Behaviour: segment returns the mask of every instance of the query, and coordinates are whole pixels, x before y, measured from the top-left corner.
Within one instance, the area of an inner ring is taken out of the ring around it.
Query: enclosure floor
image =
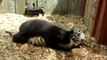
[[[10,34],[5,33],[6,30],[11,31],[15,33],[18,29],[21,23],[28,19],[36,18],[34,17],[26,17],[21,15],[13,14],[0,14],[0,60],[107,60],[107,46],[102,45],[98,45],[95,40],[91,37],[89,37],[89,33],[87,32],[85,33],[87,38],[85,42],[84,41],[84,45],[82,45],[78,48],[74,48],[69,51],[65,51],[57,50],[49,48],[43,47],[34,46],[31,44],[27,44],[29,43],[23,44],[24,45],[14,43],[10,40],[12,40],[12,37],[8,35]],[[48,19],[52,21],[52,22],[60,27],[64,28],[62,29],[71,30],[69,29],[73,27],[77,27],[81,30],[85,31],[86,29],[86,27],[85,27],[81,17],[77,16],[69,15],[59,16],[61,15],[54,15],[47,18]],[[16,24],[15,22],[16,20]],[[73,26],[72,24],[73,22]]]

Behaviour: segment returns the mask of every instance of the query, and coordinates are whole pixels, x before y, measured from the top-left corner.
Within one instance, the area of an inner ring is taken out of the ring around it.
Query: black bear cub
[[[36,19],[34,20],[30,20],[25,22],[20,26],[19,31],[18,33],[14,34],[13,38],[13,42],[18,43],[22,43],[20,44],[27,43],[29,39],[29,38],[33,37],[37,37],[40,36],[45,39],[46,46],[50,46],[55,47],[59,45],[60,44],[66,44],[70,43],[70,34],[74,33],[73,32],[73,30],[69,31],[67,31],[57,26],[52,23],[49,23],[48,21]]]

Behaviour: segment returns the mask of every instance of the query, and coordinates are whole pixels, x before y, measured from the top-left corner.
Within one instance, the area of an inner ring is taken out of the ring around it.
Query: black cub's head
[[[57,35],[60,39],[59,43],[62,44],[66,44],[70,43],[71,34],[73,34],[74,30],[69,30],[71,31],[59,31],[61,32]]]
[[[64,39],[65,42],[63,43],[66,44],[70,43],[71,35],[72,34],[74,33],[74,30],[69,30],[71,31],[66,31]]]
[[[72,30],[67,32],[64,40],[65,42],[65,44],[59,44],[60,47],[67,49],[78,46],[85,40],[85,35],[82,31],[78,30]]]

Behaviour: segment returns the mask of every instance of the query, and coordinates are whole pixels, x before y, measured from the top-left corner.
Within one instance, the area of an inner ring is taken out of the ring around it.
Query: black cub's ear
[[[69,34],[73,34],[74,32],[74,30],[72,30],[68,31]]]

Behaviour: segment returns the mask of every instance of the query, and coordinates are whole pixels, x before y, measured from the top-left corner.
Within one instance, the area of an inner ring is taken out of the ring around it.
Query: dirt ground
[[[87,29],[84,24],[83,21],[84,20],[80,17],[79,16],[67,15],[62,16],[58,15],[49,16],[49,17],[45,19],[48,20],[53,23],[64,29],[69,30],[73,27],[76,27],[83,31],[85,31],[86,37],[87,38],[85,42],[84,41],[84,45],[82,45],[78,48],[74,48],[69,51],[65,51],[57,50],[45,47],[42,47],[34,46],[31,44],[26,43],[26,44],[23,45],[14,43],[12,41],[12,37],[4,31],[8,31],[17,32],[20,25],[25,21],[29,19],[34,19],[37,17],[26,17],[22,15],[20,15],[7,13],[5,14],[0,14],[0,60],[107,60],[107,46],[97,44],[94,38],[90,37],[89,38],[89,33],[85,30]],[[42,19],[44,19],[43,17]]]

